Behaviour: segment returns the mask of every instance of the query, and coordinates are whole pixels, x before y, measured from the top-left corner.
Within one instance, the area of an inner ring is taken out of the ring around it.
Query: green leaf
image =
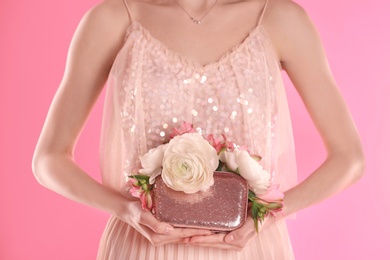
[[[144,180],[148,182],[149,182],[149,179],[150,177],[146,175],[134,175],[130,176],[130,177],[135,179],[139,181]]]
[[[257,204],[255,203],[253,204],[252,205],[252,217],[254,221],[256,232],[258,232],[258,218],[259,208]]]
[[[224,164],[223,162],[219,160],[219,164],[216,170],[217,171],[222,171],[222,166],[223,168]]]
[[[249,188],[248,197],[255,198],[257,197],[255,193],[251,190]]]
[[[257,233],[258,231],[258,220],[259,222],[257,214],[254,216],[252,216],[254,221],[255,229]]]
[[[148,185],[146,184],[142,184],[142,188],[143,190],[148,191]]]
[[[254,219],[253,217],[254,221],[254,222],[256,233],[258,233],[258,222],[259,222],[257,218],[257,215]]]
[[[270,203],[266,206],[268,209],[274,210],[282,208],[284,206],[280,203],[274,202]]]

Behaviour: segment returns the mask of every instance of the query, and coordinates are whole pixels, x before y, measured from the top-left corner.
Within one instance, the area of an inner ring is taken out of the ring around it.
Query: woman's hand
[[[199,237],[212,235],[212,232],[208,230],[197,229],[183,228],[175,228],[167,223],[161,222],[156,219],[149,210],[142,209],[141,204],[138,200],[137,202],[130,202],[128,208],[128,212],[127,216],[122,219],[130,224],[139,232],[146,238],[155,246],[160,246],[165,244],[174,243],[185,243],[189,238],[194,237]]]
[[[242,227],[230,232],[226,232],[218,233],[210,235],[198,235],[184,240],[185,243],[191,244],[196,246],[215,247],[215,248],[228,249],[239,251],[242,251],[249,242],[253,238],[257,235],[256,231],[254,227],[254,221],[250,214],[248,214],[248,218]],[[259,233],[261,230],[267,222],[266,218],[264,223],[263,221],[263,225],[259,225]]]

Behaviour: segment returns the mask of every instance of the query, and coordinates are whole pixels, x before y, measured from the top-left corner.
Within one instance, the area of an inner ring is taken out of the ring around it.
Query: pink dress
[[[268,36],[261,24],[261,17],[257,26],[251,30],[246,39],[216,62],[203,66],[167,48],[139,23],[134,20],[129,27],[125,42],[117,56],[108,79],[101,143],[101,164],[103,184],[119,191],[122,190],[126,176],[140,168],[139,156],[144,154],[150,149],[166,142],[173,127],[177,127],[184,121],[192,123],[199,133],[204,134],[226,135],[228,139],[238,144],[247,146],[252,153],[262,155],[262,166],[272,173],[276,182],[285,190],[296,184],[296,171],[294,147],[289,112],[280,70],[280,65]],[[97,259],[164,259],[168,260],[197,259],[229,260],[238,259],[288,260],[294,257],[285,220],[280,220],[257,235],[241,252],[203,247],[186,246],[179,244],[171,244],[155,247],[131,226],[112,216],[108,223],[102,237]]]

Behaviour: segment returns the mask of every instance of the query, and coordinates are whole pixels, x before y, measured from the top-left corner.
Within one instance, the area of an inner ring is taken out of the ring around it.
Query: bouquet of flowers
[[[184,121],[179,128],[174,128],[170,136],[169,142],[152,149],[140,158],[142,167],[136,174],[128,176],[129,190],[132,196],[140,198],[143,209],[151,210],[153,205],[152,197],[153,187],[156,177],[160,175],[164,183],[171,189],[189,194],[195,193],[201,191],[207,191],[214,183],[213,175],[215,171],[221,171],[234,173],[239,175],[246,180],[249,186],[248,200],[251,205],[251,210],[255,225],[256,230],[258,230],[258,222],[262,223],[267,215],[274,215],[282,210],[283,204],[283,194],[278,190],[278,186],[271,183],[271,176],[269,172],[263,169],[260,163],[261,157],[257,155],[251,155],[246,147],[239,146],[227,140],[226,135],[221,135],[222,138],[216,138],[211,134],[205,137],[196,132],[192,125]]]

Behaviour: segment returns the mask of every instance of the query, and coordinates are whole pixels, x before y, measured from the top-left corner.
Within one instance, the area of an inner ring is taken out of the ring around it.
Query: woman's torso
[[[177,127],[184,121],[192,123],[200,134],[224,134],[230,140],[238,144],[247,146],[251,152],[263,156],[262,165],[274,175],[276,181],[282,185],[282,189],[287,189],[295,183],[295,161],[289,113],[281,76],[279,61],[266,30],[261,23],[262,0],[227,4],[225,8],[230,10],[225,21],[220,21],[211,15],[200,26],[189,21],[186,25],[171,25],[177,17],[154,21],[157,10],[168,16],[170,6],[149,6],[149,15],[140,15],[141,11],[130,4],[132,22],[128,28],[125,41],[113,64],[107,84],[104,118],[101,143],[102,183],[117,190],[121,190],[127,175],[135,173],[140,167],[139,156],[169,139],[169,134],[173,127]],[[118,220],[113,220],[107,227],[101,243],[101,255],[110,254],[119,250],[131,254],[149,254],[167,250],[184,253],[194,248],[186,249],[180,245],[170,245],[160,248],[151,247],[145,239],[133,240],[136,231]],[[217,259],[215,254],[230,256],[234,259],[243,259],[243,256],[258,256],[262,259],[273,259],[268,256],[281,254],[284,260],[293,258],[287,232],[283,224],[277,224],[268,234],[264,232],[252,242],[243,253],[226,252],[210,249],[197,251],[203,253],[207,251],[208,257],[203,259]],[[245,13],[237,12],[233,7],[244,8],[253,8],[251,17],[246,19]],[[134,251],[129,244],[140,243],[146,246]],[[217,21],[219,28],[211,23]],[[110,238],[115,233],[115,241]],[[181,18],[186,19],[185,13]]]

